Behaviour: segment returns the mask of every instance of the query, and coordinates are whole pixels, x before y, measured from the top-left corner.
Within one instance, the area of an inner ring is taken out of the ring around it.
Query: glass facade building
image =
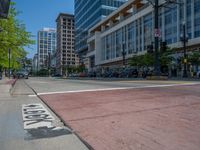
[[[125,2],[128,0],[75,0],[75,28],[76,32],[75,43],[75,48],[76,52],[80,53],[86,50],[87,50],[87,46],[88,30],[108,15],[115,10]]]
[[[147,46],[154,43],[154,15],[152,6],[149,4],[145,4],[138,9],[134,7],[134,0],[129,0],[130,5],[129,10],[118,10],[108,17],[107,20],[101,22],[90,30],[91,35],[97,35],[90,38],[88,41],[89,48],[90,46],[97,42],[94,41],[101,41],[101,44],[93,46],[95,51],[96,57],[96,66],[104,65],[122,60],[122,54],[123,48],[126,52],[126,58],[145,53],[147,50]],[[190,47],[195,50],[200,50],[200,42],[199,44],[200,36],[200,0],[184,0],[183,5],[169,4],[167,8],[165,7],[160,8],[159,13],[160,38],[160,42],[166,42],[168,46],[172,47],[181,48],[183,46],[181,41],[181,37],[183,34],[183,22],[186,26],[186,32],[189,39],[187,45],[189,49]],[[103,29],[102,26],[106,27],[105,26],[106,22],[113,20],[117,21],[117,22]],[[118,16],[124,12],[122,19],[118,19],[118,17],[113,17]],[[128,8],[128,4],[123,4],[127,5]]]
[[[37,51],[38,55],[38,68],[39,70],[43,68],[47,68],[48,66],[48,60],[49,54],[51,54],[56,51],[56,30],[54,29],[49,28],[45,28],[41,30],[38,33],[38,53]]]

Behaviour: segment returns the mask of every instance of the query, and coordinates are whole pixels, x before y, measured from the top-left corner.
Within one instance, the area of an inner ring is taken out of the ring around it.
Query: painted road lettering
[[[34,104],[22,105],[22,112],[24,124],[24,129],[33,129],[37,128],[42,127],[52,128],[53,126],[52,125],[52,121],[55,120],[55,119],[43,105],[39,103]]]

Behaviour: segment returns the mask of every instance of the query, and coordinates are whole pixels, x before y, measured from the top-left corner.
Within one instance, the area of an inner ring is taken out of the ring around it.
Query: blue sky
[[[47,27],[56,28],[56,24],[55,21],[57,17],[60,12],[69,13],[73,14],[74,12],[74,0],[10,0],[16,3],[16,6],[17,10],[21,12],[19,16],[18,17],[19,20],[23,21],[23,23],[25,23],[27,31],[31,32],[35,37],[34,38],[36,41],[37,43],[37,31],[43,28],[43,27]],[[30,47],[32,48],[26,48],[29,54],[28,55],[29,58],[32,58],[35,53],[37,52],[37,48],[36,44],[32,46]]]

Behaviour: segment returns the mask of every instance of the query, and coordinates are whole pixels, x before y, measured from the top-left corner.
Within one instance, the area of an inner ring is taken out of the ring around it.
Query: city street
[[[53,0],[32,1],[20,0],[0,0],[0,150],[200,150],[200,0],[187,1],[183,0],[144,0],[65,0],[61,1]]]
[[[200,150],[200,134],[199,130],[200,126],[200,93],[199,95],[200,87],[199,82],[179,81],[146,81],[142,80],[130,81],[106,81],[84,80],[69,80],[49,78],[32,78],[28,80],[24,80],[27,85],[34,90],[38,97],[40,97],[65,123],[69,128],[95,150],[179,150]],[[36,97],[36,94],[29,94],[29,97]]]

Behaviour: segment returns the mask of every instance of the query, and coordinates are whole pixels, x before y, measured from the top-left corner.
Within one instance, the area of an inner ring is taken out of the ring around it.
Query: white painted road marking
[[[22,113],[24,124],[24,129],[35,129],[41,127],[45,127],[49,128],[53,127],[52,125],[52,121],[55,120],[55,119],[43,105],[39,103],[33,103],[35,104],[22,105]]]
[[[119,90],[135,89],[151,88],[164,87],[171,87],[178,86],[193,85],[199,85],[200,83],[182,83],[178,84],[174,84],[158,85],[148,85],[142,86],[132,87],[128,87],[114,88],[110,88],[96,89],[80,90],[69,91],[65,91],[49,92],[41,93],[37,93],[37,96],[42,95],[46,95],[61,94],[76,93],[90,92],[103,91]],[[30,97],[32,96],[36,96],[34,95],[29,95]]]
[[[37,97],[37,95],[27,95],[30,97]]]

